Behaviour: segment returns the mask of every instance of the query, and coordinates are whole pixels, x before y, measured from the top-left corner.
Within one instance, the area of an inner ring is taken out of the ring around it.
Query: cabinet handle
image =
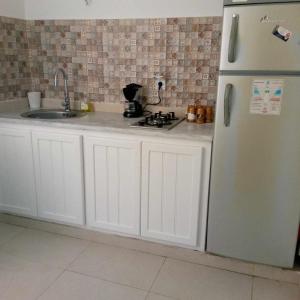
[[[227,84],[225,89],[224,104],[224,123],[225,127],[229,127],[230,125],[231,106],[231,101],[233,86],[232,84]]]
[[[239,19],[239,15],[237,14],[233,14],[232,18],[232,22],[230,36],[229,45],[228,56],[228,60],[230,63],[234,63],[236,59],[236,47],[238,32]]]

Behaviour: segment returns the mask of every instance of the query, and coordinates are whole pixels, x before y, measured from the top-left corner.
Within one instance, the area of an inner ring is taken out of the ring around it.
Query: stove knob
[[[157,112],[159,113],[155,113],[155,118],[160,118],[162,115],[162,111]]]
[[[175,112],[169,112],[169,113],[171,117],[171,119],[174,119],[172,120],[176,119]]]
[[[161,119],[162,123],[167,123],[168,119],[166,116],[161,116]]]
[[[164,124],[163,125],[163,120],[160,118],[156,120],[156,125],[158,128],[162,128]]]

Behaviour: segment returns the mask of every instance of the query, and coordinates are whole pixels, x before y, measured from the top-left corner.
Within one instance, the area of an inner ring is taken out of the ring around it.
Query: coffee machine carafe
[[[123,115],[127,118],[135,118],[143,116],[143,108],[140,102],[141,102],[141,96],[142,86],[137,84],[132,83],[132,84],[127,85],[123,90],[124,95],[127,101],[126,100],[125,110]]]

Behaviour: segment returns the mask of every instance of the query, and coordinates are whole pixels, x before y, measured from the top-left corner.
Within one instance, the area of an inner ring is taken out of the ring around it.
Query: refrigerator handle
[[[239,15],[237,14],[233,14],[232,18],[232,22],[230,36],[229,45],[228,56],[228,60],[230,63],[234,63],[236,59],[236,47],[238,32],[239,19]]]
[[[225,127],[229,127],[230,125],[231,106],[231,101],[233,86],[232,84],[227,84],[225,89],[224,104],[224,123]]]

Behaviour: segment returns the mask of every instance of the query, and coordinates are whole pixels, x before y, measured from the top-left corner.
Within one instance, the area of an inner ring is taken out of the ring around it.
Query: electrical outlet
[[[160,87],[159,86],[160,81],[162,83],[162,87],[161,90],[165,90],[166,88],[166,83],[165,79],[161,78],[163,79],[157,79],[156,82],[156,88]]]
[[[165,90],[166,88],[166,81],[164,77],[159,74],[156,74],[154,78],[155,78],[155,87],[153,88],[158,89],[160,81],[162,83],[162,87],[161,90]]]

